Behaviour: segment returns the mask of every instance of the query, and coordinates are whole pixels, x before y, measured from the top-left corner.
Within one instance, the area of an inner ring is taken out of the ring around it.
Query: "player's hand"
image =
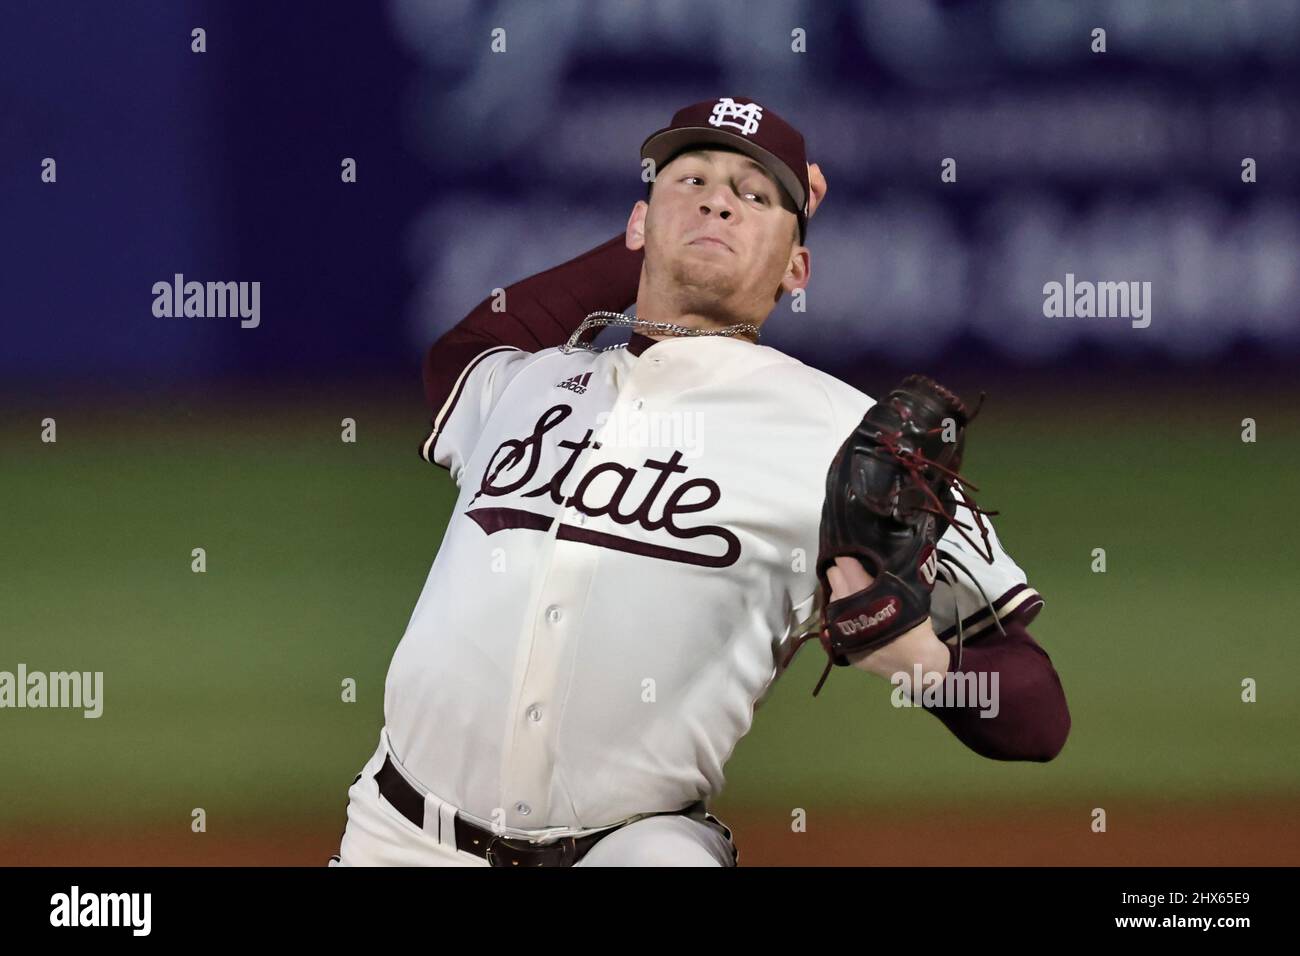
[[[851,665],[857,669],[889,679],[900,671],[907,677],[906,684],[910,688],[913,665],[920,664],[924,673],[935,672],[942,674],[948,670],[948,655],[946,646],[935,635],[931,621],[927,619],[894,641],[873,651],[852,653],[847,655]],[[827,569],[826,576],[831,589],[831,600],[849,596],[869,587],[875,581],[856,558],[838,556],[834,566]]]
[[[866,572],[862,565],[856,558],[846,557],[837,557],[834,566],[827,569],[827,580],[831,587],[831,599],[836,600],[856,593],[870,586],[875,579]]]
[[[810,197],[808,203],[808,216],[810,220],[824,197],[828,188],[825,177],[817,164],[807,164]]]

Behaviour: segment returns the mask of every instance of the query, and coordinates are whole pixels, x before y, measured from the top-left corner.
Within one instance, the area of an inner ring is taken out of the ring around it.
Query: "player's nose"
[[[731,219],[736,213],[735,198],[730,191],[719,184],[713,191],[700,202],[700,212],[707,217],[715,213],[725,220]]]

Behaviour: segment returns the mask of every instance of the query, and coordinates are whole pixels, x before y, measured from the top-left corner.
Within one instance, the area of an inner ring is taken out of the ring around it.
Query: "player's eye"
[[[689,175],[684,177],[682,181],[684,182],[692,180],[696,180],[702,185],[704,181],[701,176],[693,175]]]
[[[747,191],[744,195],[755,197],[755,200],[762,204],[766,205],[769,201],[766,195],[762,193],[753,191]]]

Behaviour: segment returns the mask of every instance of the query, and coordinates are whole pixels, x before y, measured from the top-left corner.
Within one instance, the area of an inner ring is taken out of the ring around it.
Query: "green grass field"
[[[0,670],[101,670],[105,673],[104,715],[92,721],[71,710],[0,710],[0,766],[6,770],[0,824],[102,819],[107,823],[187,817],[191,806],[233,815],[342,815],[346,788],[375,745],[382,720],[383,678],[436,550],[454,499],[450,479],[415,455],[425,423],[420,405],[334,400],[323,408],[298,400],[257,403],[178,401],[165,408],[10,412],[0,424],[0,493],[5,501],[0,569]],[[1237,395],[1209,421],[1180,410],[1215,406],[1168,399],[1152,407],[1128,392],[1103,404],[1049,396],[1001,396],[973,427],[967,463],[1007,547],[1047,600],[1033,629],[1062,675],[1072,710],[1073,733],[1061,757],[1047,765],[1003,764],[973,756],[925,713],[891,708],[886,683],[838,669],[818,700],[809,696],[823,662],[810,644],[764,706],[728,768],[727,804],[788,807],[820,803],[981,803],[1019,795],[1036,802],[1093,801],[1110,794],[1192,798],[1300,795],[1296,587],[1300,419],[1275,397]],[[1259,442],[1240,441],[1240,418],[1260,414]],[[48,413],[58,420],[58,443],[41,444],[38,423]],[[356,445],[339,441],[339,420],[349,414],[359,421]],[[344,677],[358,681],[358,703],[339,701]],[[1244,677],[1258,681],[1258,703],[1239,700]],[[194,547],[207,549],[207,573],[189,570]],[[1091,572],[1091,550],[1106,548],[1108,572]]]

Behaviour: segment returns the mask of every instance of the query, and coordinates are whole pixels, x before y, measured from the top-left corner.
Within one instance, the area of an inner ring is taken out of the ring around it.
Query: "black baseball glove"
[[[912,374],[867,411],[862,421],[841,446],[829,468],[821,522],[817,571],[823,599],[822,644],[830,659],[813,695],[819,692],[833,665],[848,666],[850,656],[881,648],[924,621],[930,615],[931,593],[939,572],[938,540],[953,524],[978,551],[988,549],[988,533],[981,516],[997,514],[979,509],[966,492],[977,489],[958,474],[963,455],[966,429],[978,410],[971,411],[961,399],[926,376]],[[871,586],[833,601],[826,574],[839,557],[856,558],[873,578]],[[955,517],[956,507],[968,508],[983,539],[983,549],[966,533],[970,527]]]

